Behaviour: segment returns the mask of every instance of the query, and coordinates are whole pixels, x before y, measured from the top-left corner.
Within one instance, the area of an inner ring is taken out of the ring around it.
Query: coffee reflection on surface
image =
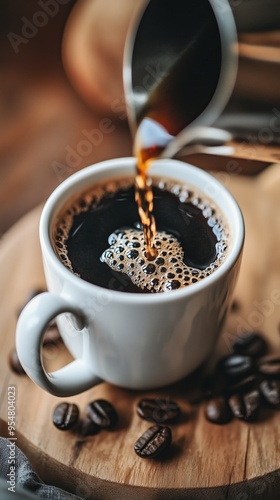
[[[89,282],[108,289],[115,289],[135,293],[144,293],[167,292],[194,284],[214,272],[222,263],[226,257],[229,238],[224,218],[215,204],[196,189],[169,179],[153,178],[154,213],[157,223],[157,230],[154,241],[158,256],[151,262],[147,254],[147,248],[135,200],[134,177],[124,177],[95,186],[68,202],[58,215],[53,236],[53,244],[60,259],[69,270]]]

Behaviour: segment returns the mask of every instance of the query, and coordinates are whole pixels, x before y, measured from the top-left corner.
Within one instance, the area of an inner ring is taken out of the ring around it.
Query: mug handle
[[[49,322],[56,316],[62,313],[69,312],[73,314],[78,329],[82,330],[86,323],[85,317],[78,307],[74,305],[69,301],[58,295],[48,292],[44,292],[33,298],[25,307],[21,313],[18,320],[16,334],[16,347],[18,356],[21,363],[28,376],[43,389],[52,394],[59,397],[65,397],[75,395],[88,389],[102,381],[98,376],[91,371],[90,367],[86,365],[82,359],[76,359],[62,368],[54,372],[49,373],[45,370],[42,359],[41,351],[43,335]],[[87,335],[87,333],[81,331],[80,335]]]

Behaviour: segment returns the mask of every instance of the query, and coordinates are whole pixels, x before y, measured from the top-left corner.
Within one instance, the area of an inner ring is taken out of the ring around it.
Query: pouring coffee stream
[[[200,150],[222,145],[231,138],[230,134],[222,130],[209,128],[204,125],[213,121],[225,104],[232,88],[235,72],[235,60],[231,52],[231,46],[235,38],[234,24],[230,10],[221,24],[221,11],[208,0],[199,0],[187,3],[181,0],[151,0],[133,25],[133,30],[128,39],[124,71],[124,80],[129,121],[134,137],[134,153],[137,159],[137,173],[135,183],[136,200],[146,242],[146,257],[150,260],[155,260],[157,253],[154,243],[156,231],[156,222],[153,215],[153,193],[148,172],[151,161],[161,157],[171,158],[185,145],[184,153]],[[153,79],[146,78],[153,67],[158,68],[160,74]]]

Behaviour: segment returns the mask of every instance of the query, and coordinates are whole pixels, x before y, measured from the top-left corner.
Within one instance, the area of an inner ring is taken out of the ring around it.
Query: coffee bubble
[[[146,256],[146,246],[143,232],[137,229],[125,229],[123,230],[117,230],[109,236],[108,241],[110,247],[104,251],[100,258],[101,262],[109,266],[112,270],[121,272],[127,275],[136,286],[143,290],[148,290],[155,293],[166,292],[179,289],[200,281],[213,272],[215,268],[213,264],[204,270],[197,269],[186,265],[183,261],[184,253],[182,246],[175,236],[164,231],[159,231],[156,233],[155,244],[158,250],[158,256],[153,262],[149,261]],[[219,253],[217,259],[219,259]]]

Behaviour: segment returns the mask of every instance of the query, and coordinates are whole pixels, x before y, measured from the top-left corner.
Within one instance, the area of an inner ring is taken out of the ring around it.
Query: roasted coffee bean
[[[157,456],[170,446],[172,439],[172,433],[170,427],[164,426],[154,425],[146,430],[139,439],[135,442],[134,449],[136,454],[142,458],[153,458]]]
[[[254,369],[254,364],[253,359],[249,356],[234,354],[233,355],[227,356],[223,358],[219,361],[217,366],[218,370],[224,374],[229,380],[238,380],[246,377],[251,374]]]
[[[253,420],[256,416],[261,406],[261,398],[260,393],[258,389],[255,389],[243,395],[243,399],[245,404],[247,415],[247,420]]]
[[[263,380],[260,385],[260,389],[261,393],[266,401],[272,405],[278,408],[280,408],[280,381],[278,380]]]
[[[10,354],[8,359],[10,367],[14,373],[18,374],[19,375],[25,375],[26,373],[23,368],[18,357],[16,349],[13,349]]]
[[[53,413],[53,423],[58,429],[63,430],[69,430],[73,428],[77,422],[79,417],[79,410],[76,404],[64,402],[57,405]]]
[[[254,375],[251,375],[247,377],[227,386],[225,390],[226,394],[228,395],[239,394],[243,394],[252,390],[258,387],[259,380],[258,376]]]
[[[260,333],[256,332],[248,332],[243,336],[239,338],[233,342],[232,346],[234,353],[239,354],[250,356],[254,358],[257,358],[261,356],[266,353],[267,347],[267,343],[264,338]]]
[[[227,402],[225,398],[221,397],[217,397],[219,398],[212,399],[207,402],[205,409],[205,416],[210,422],[222,425],[228,423],[232,418],[232,413]]]
[[[87,409],[87,415],[94,423],[100,427],[105,428],[111,428],[115,426],[118,420],[118,416],[116,411],[110,402],[102,399],[98,399],[88,404]]]
[[[179,417],[180,413],[180,408],[177,403],[169,400],[163,400],[156,398],[154,399],[143,399],[138,403],[137,410],[138,415],[142,418],[152,422],[159,423],[164,423],[171,422],[175,420]]]
[[[91,436],[97,434],[100,430],[101,428],[96,424],[88,417],[84,418],[86,419],[81,420],[78,432],[80,436],[84,437]]]
[[[260,394],[258,390],[255,390],[250,392],[243,395],[237,394],[234,395],[229,398],[229,405],[231,409],[234,416],[239,419],[247,421],[251,421],[255,418],[260,407],[261,402],[260,398]]]
[[[261,358],[258,363],[258,369],[260,373],[266,377],[276,379],[280,379],[280,354],[274,355],[276,354],[272,355],[268,355]]]

